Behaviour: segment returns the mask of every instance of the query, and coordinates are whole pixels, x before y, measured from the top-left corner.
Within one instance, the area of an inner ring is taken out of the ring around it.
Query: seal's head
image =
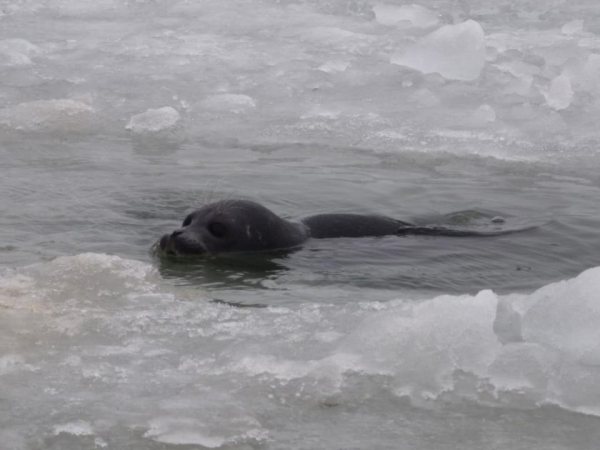
[[[260,204],[245,200],[227,200],[209,204],[193,212],[186,217],[180,228],[162,237],[158,243],[161,251],[165,254],[178,256],[213,255],[220,253],[242,253],[268,251],[295,247],[301,244],[308,236],[307,228],[303,224],[293,223],[282,219]]]

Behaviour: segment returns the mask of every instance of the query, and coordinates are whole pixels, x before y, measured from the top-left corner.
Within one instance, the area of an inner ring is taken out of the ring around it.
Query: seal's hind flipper
[[[454,237],[489,237],[500,236],[532,230],[539,227],[533,226],[524,228],[504,230],[485,231],[465,230],[455,229],[438,226],[402,226],[393,234],[400,236],[431,236]]]

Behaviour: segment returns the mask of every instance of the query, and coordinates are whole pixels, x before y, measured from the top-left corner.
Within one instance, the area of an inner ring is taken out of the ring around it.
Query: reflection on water
[[[202,286],[209,289],[217,289],[222,286],[231,289],[242,289],[250,287],[260,287],[263,281],[271,278],[275,278],[290,269],[285,265],[286,258],[292,251],[283,251],[255,254],[246,254],[192,257],[177,257],[160,255],[155,250],[154,255],[160,273],[164,278],[173,280],[177,284]]]

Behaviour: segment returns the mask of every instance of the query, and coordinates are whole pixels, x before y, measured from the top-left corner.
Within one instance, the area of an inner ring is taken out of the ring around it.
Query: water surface
[[[0,442],[9,450],[84,449],[262,449],[591,449],[599,442],[600,387],[600,240],[598,122],[600,118],[600,10],[596,2],[435,1],[420,5],[365,0],[207,1],[32,0],[6,3],[0,10]],[[405,237],[311,240],[295,252],[188,262],[156,258],[150,249],[161,235],[178,227],[188,212],[211,201],[237,197],[258,201],[290,221],[321,213],[380,214],[404,220],[484,230],[500,215],[509,229],[534,227],[524,232],[489,238]]]

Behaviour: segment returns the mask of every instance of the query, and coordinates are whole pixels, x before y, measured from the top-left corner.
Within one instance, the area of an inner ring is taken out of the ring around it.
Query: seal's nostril
[[[184,230],[180,229],[176,230],[172,232],[172,237],[175,237],[180,235],[183,234]]]

